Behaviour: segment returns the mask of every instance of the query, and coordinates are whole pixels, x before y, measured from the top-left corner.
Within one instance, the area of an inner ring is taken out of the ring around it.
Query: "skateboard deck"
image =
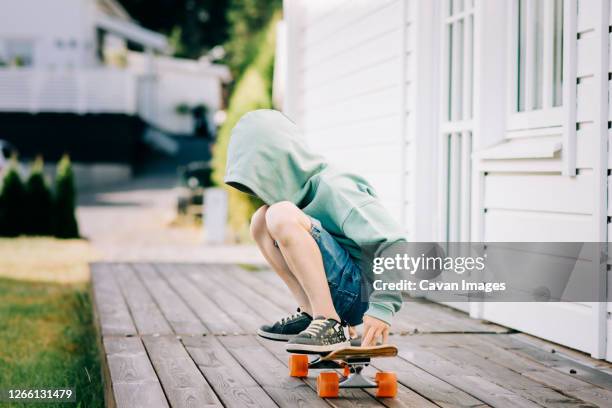
[[[393,345],[381,345],[369,347],[353,346],[340,349],[321,356],[320,361],[339,360],[343,361],[359,359],[367,359],[379,357],[395,357],[398,353],[397,347]]]

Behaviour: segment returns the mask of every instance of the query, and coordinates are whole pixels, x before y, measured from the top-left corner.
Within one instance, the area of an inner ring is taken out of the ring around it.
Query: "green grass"
[[[90,294],[88,284],[75,284],[36,283],[0,278],[0,388],[19,387],[30,388],[43,387],[48,388],[77,387],[77,403],[36,404],[29,405],[40,407],[103,407],[104,401],[96,332],[94,327]],[[18,404],[0,403],[0,407],[23,407],[27,404]]]

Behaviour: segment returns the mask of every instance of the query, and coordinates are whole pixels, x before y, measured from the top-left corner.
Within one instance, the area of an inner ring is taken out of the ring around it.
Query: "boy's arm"
[[[378,201],[374,200],[364,205],[353,209],[344,221],[342,229],[346,237],[353,241],[362,248],[370,247],[375,249],[377,257],[396,242],[405,240],[395,221]],[[386,292],[372,291],[369,300],[369,307],[365,314],[391,325],[392,316],[401,308],[402,302],[401,294],[397,292]],[[371,270],[364,272],[372,274]]]

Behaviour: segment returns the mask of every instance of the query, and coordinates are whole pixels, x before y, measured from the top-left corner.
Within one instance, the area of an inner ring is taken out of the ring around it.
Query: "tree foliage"
[[[253,110],[272,107],[271,95],[274,60],[276,24],[280,17],[278,12],[268,23],[266,28],[259,37],[260,42],[256,47],[258,54],[237,82],[229,101],[227,118],[219,131],[218,139],[213,152],[213,179],[219,185],[223,185],[223,178],[225,170],[227,157],[227,149],[232,129],[241,117],[246,113]],[[226,187],[229,195],[229,223],[231,229],[239,240],[247,239],[250,216],[261,203],[260,201],[235,189]]]
[[[146,28],[163,33],[169,37],[177,57],[198,58],[215,46],[222,44],[228,53],[224,61],[229,65],[235,78],[240,76],[257,55],[257,46],[260,42],[260,36],[274,12],[281,8],[282,0],[119,0],[130,15]]]
[[[226,62],[229,66],[235,78],[238,78],[257,57],[260,51],[260,46],[270,46],[261,37],[266,35],[266,28],[270,20],[275,12],[281,9],[282,4],[282,0],[230,0],[230,3],[227,14],[228,26],[228,39],[225,44],[225,48],[227,53]]]
[[[27,214],[25,218],[26,226],[26,233],[32,235],[52,235],[53,231],[53,197],[44,175],[44,164],[42,158],[38,157],[32,166],[26,185],[25,191],[26,195],[25,200],[25,206]]]
[[[76,193],[75,184],[71,161],[67,155],[64,155],[58,164],[57,169],[55,192],[55,236],[62,238],[79,238],[78,226],[75,213],[76,203]]]
[[[133,19],[138,21],[142,26],[169,36],[175,49],[175,56],[193,58],[197,58],[216,45],[223,44],[227,39],[227,20],[226,16],[229,0],[119,0]]]
[[[2,187],[0,191],[0,234],[4,236],[17,236],[24,232],[25,219],[26,215],[24,206],[25,198],[25,189],[18,170],[18,165],[16,157],[13,157],[10,162],[7,168],[2,181]]]

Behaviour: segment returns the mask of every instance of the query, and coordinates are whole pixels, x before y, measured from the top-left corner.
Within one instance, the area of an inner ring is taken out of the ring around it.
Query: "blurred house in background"
[[[52,162],[67,151],[77,164],[76,169],[81,172],[81,184],[104,182],[129,177],[143,140],[169,155],[177,151],[176,135],[194,135],[194,112],[205,110],[204,119],[211,134],[215,131],[213,116],[223,107],[222,86],[231,79],[226,66],[211,63],[205,57],[198,61],[176,59],[165,55],[171,51],[165,36],[139,26],[115,0],[5,0],[0,3],[0,138],[13,142],[25,158],[40,154]],[[203,122],[197,116],[195,122]]]
[[[309,144],[327,156],[370,180],[389,210],[400,220],[411,242],[610,242],[612,235],[612,158],[609,140],[612,120],[610,38],[612,24],[610,0],[386,0],[374,1],[318,0],[285,0],[284,5],[285,28],[278,31],[287,36],[276,42],[285,68],[276,72],[276,101],[282,101],[285,113],[300,125]],[[449,304],[470,314],[575,348],[612,361],[612,258],[597,257],[597,262],[587,262],[568,284],[579,282],[585,273],[595,277],[594,291],[610,301],[515,303],[466,301]],[[449,272],[444,279],[458,279]]]

